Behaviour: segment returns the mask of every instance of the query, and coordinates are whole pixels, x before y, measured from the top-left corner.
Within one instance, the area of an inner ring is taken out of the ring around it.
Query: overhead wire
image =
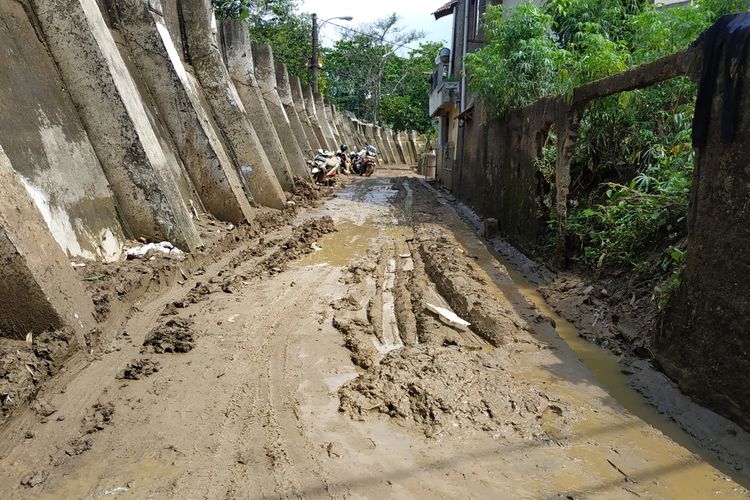
[[[349,31],[365,36],[371,36],[371,33],[368,33],[352,28],[329,21],[327,24]],[[390,40],[383,39],[383,41],[398,48],[405,48],[412,51],[416,51],[420,49],[418,49],[402,43],[400,43]]]

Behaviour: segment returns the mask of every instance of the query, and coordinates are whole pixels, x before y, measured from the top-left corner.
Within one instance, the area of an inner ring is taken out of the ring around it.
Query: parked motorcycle
[[[365,149],[356,154],[352,168],[355,174],[368,177],[373,174],[377,164],[377,149],[371,145],[367,145]]]
[[[319,184],[325,184],[329,185],[333,183],[340,167],[340,158],[330,151],[319,149],[315,157],[308,164],[314,181]]]

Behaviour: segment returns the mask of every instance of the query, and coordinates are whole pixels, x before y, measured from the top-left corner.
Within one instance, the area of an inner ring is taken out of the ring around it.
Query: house
[[[465,54],[481,48],[484,43],[481,19],[488,5],[497,4],[512,6],[523,0],[451,0],[432,13],[436,20],[453,15],[453,24],[451,48],[443,48],[437,56],[435,69],[430,78],[431,85],[430,104],[429,108],[430,114],[438,123],[437,156],[436,175],[438,180],[451,189],[452,171],[456,158],[457,146],[460,140],[460,131],[466,118],[471,114],[473,106],[473,98],[467,87],[463,64]]]

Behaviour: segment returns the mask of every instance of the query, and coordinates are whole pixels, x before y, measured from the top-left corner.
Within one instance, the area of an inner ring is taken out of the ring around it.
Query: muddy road
[[[286,218],[271,217],[263,232],[221,227],[210,229],[238,234],[200,262],[172,262],[145,281],[125,276],[149,272],[119,269],[96,287],[103,322],[99,348],[70,360],[59,374],[44,385],[35,403],[16,412],[0,429],[0,498],[85,498],[116,496],[124,498],[631,498],[671,498],[746,497],[748,492],[721,472],[618,404],[558,335],[553,321],[516,289],[509,275],[454,209],[404,167],[380,171],[375,178],[355,180],[312,207],[299,208]],[[125,283],[138,283],[137,292],[124,289]]]

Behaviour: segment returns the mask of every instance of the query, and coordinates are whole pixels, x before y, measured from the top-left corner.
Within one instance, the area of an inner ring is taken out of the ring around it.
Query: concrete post
[[[277,88],[280,100],[289,119],[292,130],[299,147],[305,156],[309,156],[313,148],[308,139],[293,100],[288,71],[286,65],[277,61],[275,65]]]
[[[420,160],[420,148],[417,142],[416,133],[413,129],[408,132],[408,137],[410,146],[412,153],[415,157],[417,162],[421,161]]]
[[[382,153],[383,158],[385,159],[385,163],[390,164],[394,164],[393,158],[386,142],[383,137],[382,130],[381,126],[374,126],[374,133],[376,142],[377,142]]]
[[[394,144],[399,161],[403,164],[408,164],[410,163],[407,158],[404,150],[402,145],[400,141],[400,134],[396,133],[392,130],[389,130],[390,137],[393,144]]]
[[[249,27],[244,21],[228,19],[220,22],[219,27],[219,34],[225,63],[231,79],[244,106],[248,117],[257,135],[264,152],[267,157],[282,188],[288,191],[293,190],[294,184],[292,169],[281,140],[277,133],[270,113],[263,98],[260,85],[256,78],[253,55],[249,35]]]
[[[70,257],[110,261],[119,259],[125,238],[115,207],[115,198],[75,107],[68,94],[45,44],[40,39],[21,2],[0,2],[0,39],[8,50],[0,50],[0,106],[3,114],[0,123],[0,137],[6,153],[56,241]]]
[[[255,63],[255,74],[259,84],[264,101],[288,159],[293,175],[308,182],[312,180],[309,173],[303,152],[294,136],[290,120],[282,104],[277,88],[276,74],[272,49],[269,45],[259,45],[253,44],[252,49],[253,59]]]
[[[333,133],[335,140],[336,144],[339,145],[347,142],[339,129],[337,125],[336,118],[333,112],[333,108],[330,104],[326,103],[325,106],[326,113],[328,120],[329,125]]]
[[[159,240],[167,239],[184,250],[192,250],[202,244],[192,220],[189,205],[192,186],[170,149],[166,150],[155,116],[146,106],[142,95],[105,22],[96,0],[31,0],[47,44],[82,120],[114,193],[124,222],[131,236]]]
[[[186,52],[185,59],[191,63],[203,88],[207,99],[213,111],[214,118],[222,131],[233,156],[235,163],[240,166],[240,175],[255,201],[261,205],[273,208],[283,208],[286,203],[286,197],[255,131],[249,120],[244,106],[231,80],[223,61],[222,56],[211,29],[211,21],[213,14],[209,0],[183,0],[177,4],[180,24],[184,26],[183,39]]]
[[[311,87],[307,86],[302,90],[306,108],[311,125],[321,147],[327,149],[331,149],[332,145],[327,139],[324,133],[316,107],[316,104],[313,96]]]
[[[289,79],[293,101],[304,130],[312,149],[315,150],[325,146],[318,137],[310,120],[300,80],[297,76],[289,75]]]
[[[204,206],[208,212],[219,219],[236,223],[252,219],[253,210],[244,191],[235,166],[229,157],[206,107],[196,80],[185,68],[163,18],[158,0],[106,0],[112,21],[111,25],[126,41],[141,76],[148,88],[161,117],[169,131],[184,166]],[[159,11],[149,9],[149,5],[156,6]]]
[[[318,121],[322,129],[326,142],[329,146],[329,149],[336,150],[339,145],[332,129],[329,117],[327,115],[326,107],[321,94],[314,94],[313,96],[315,103],[315,108]]]
[[[43,219],[3,150],[0,147],[0,185],[4,191],[0,199],[0,301],[0,337],[23,340],[29,332],[36,334],[63,329],[70,330],[80,346],[85,346],[84,334],[88,332],[95,323],[93,317],[93,305],[80,280],[71,267],[68,259],[47,229]]]

